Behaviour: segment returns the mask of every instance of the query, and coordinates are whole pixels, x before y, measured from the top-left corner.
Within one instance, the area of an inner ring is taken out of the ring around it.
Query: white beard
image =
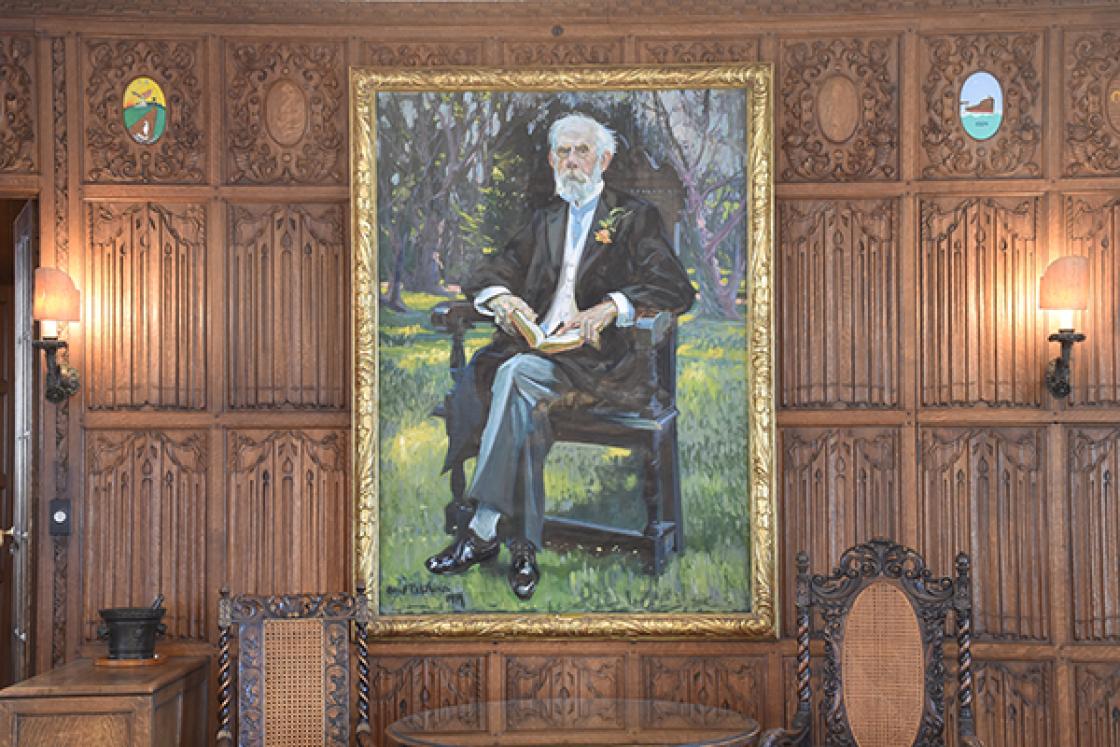
[[[567,202],[582,205],[592,196],[602,180],[602,171],[598,162],[595,163],[591,176],[586,176],[580,172],[561,173],[559,169],[554,169],[555,193]]]

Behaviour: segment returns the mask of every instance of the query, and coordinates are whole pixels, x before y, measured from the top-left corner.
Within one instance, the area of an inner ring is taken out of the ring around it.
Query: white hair
[[[590,117],[580,114],[573,113],[564,116],[554,121],[549,130],[549,144],[551,150],[555,150],[560,135],[574,129],[590,129],[594,134],[594,139],[598,157],[604,154],[614,155],[616,151],[616,141],[615,134],[607,127]]]

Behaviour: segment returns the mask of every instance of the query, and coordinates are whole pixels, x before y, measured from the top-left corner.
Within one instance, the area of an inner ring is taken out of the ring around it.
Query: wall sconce
[[[63,271],[52,268],[40,267],[35,270],[34,279],[33,318],[40,322],[40,338],[33,341],[34,348],[45,350],[47,372],[45,386],[45,396],[51,402],[60,403],[77,392],[79,388],[78,372],[70,366],[58,361],[58,351],[67,348],[67,343],[58,337],[58,322],[78,322],[80,318],[80,294],[70,277]]]
[[[1039,305],[1043,310],[1059,311],[1058,320],[1059,331],[1047,337],[1050,342],[1059,342],[1061,346],[1060,357],[1053,359],[1048,365],[1045,377],[1046,386],[1055,398],[1065,398],[1070,392],[1070,358],[1073,344],[1085,340],[1085,335],[1074,331],[1073,312],[1087,309],[1089,262],[1086,256],[1067,256],[1055,260],[1048,266],[1041,279]]]

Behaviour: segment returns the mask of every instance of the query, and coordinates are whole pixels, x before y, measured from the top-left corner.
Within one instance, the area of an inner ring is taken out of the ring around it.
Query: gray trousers
[[[565,373],[546,357],[522,352],[499,366],[492,388],[492,397],[474,474],[466,495],[470,500],[486,504],[502,513],[508,534],[526,539],[540,549],[545,511],[545,497],[543,480],[544,464],[553,440],[547,405],[574,389]]]

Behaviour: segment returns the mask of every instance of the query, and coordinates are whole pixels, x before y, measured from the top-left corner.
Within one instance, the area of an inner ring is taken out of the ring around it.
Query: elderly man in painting
[[[535,554],[541,546],[545,509],[543,467],[552,442],[548,405],[575,391],[608,401],[631,401],[648,393],[645,372],[623,331],[641,310],[666,310],[679,314],[689,310],[696,295],[685,269],[666,240],[662,220],[655,206],[604,184],[603,177],[617,149],[613,132],[590,117],[572,113],[555,121],[549,130],[549,162],[553,170],[557,198],[537,212],[501,251],[485,256],[464,289],[480,313],[493,316],[498,328],[491,343],[478,352],[471,361],[472,375],[454,392],[451,407],[470,408],[462,399],[477,397],[479,411],[487,413],[479,442],[476,469],[466,495],[476,510],[468,526],[462,527],[450,545],[427,560],[427,569],[434,574],[456,574],[498,557],[503,538],[510,549],[509,586],[519,599],[529,600],[541,578]],[[464,447],[452,436],[448,454]]]

